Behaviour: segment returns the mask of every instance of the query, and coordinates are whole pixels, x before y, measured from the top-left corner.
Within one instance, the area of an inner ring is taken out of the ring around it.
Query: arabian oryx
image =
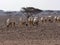
[[[29,26],[33,26],[33,22],[34,18],[32,16],[28,18],[28,24]]]
[[[60,16],[57,16],[57,22],[60,23]]]
[[[54,23],[58,22],[57,21],[57,16],[54,16]]]
[[[40,17],[39,21],[40,20],[39,22],[42,24],[46,24],[47,20],[47,18],[45,17]]]
[[[39,21],[39,17],[35,16],[33,20],[33,25],[38,25]]]
[[[23,27],[27,25],[27,18],[25,17],[20,17],[19,20],[19,25],[18,23],[19,27]]]
[[[56,16],[55,19],[55,24],[57,24],[57,26],[60,26],[60,16]]]
[[[54,21],[54,16],[47,16],[47,22],[49,23],[53,23]]]
[[[7,27],[15,27],[15,22],[14,18],[9,19],[9,17],[6,22]]]

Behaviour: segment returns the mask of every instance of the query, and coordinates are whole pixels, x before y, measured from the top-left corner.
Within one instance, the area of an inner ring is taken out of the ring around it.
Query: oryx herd
[[[18,27],[31,26],[37,26],[41,24],[46,24],[50,23],[48,24],[55,23],[60,23],[60,16],[32,16],[28,18],[24,17],[20,17],[18,20],[18,24],[16,24],[16,22],[14,18],[8,18],[6,21],[6,26],[9,27],[13,27],[18,26]]]

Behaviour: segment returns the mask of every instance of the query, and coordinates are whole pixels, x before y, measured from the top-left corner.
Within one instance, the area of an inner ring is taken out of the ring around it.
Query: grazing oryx
[[[9,19],[8,18],[6,22],[7,26],[8,27],[15,27],[15,22],[13,18]]]

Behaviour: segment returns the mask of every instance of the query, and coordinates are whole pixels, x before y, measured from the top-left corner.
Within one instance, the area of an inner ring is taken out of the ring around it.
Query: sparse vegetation
[[[23,7],[22,9],[24,10],[21,12],[27,13],[26,17],[27,15],[27,19],[28,18],[34,14],[36,14],[42,12],[43,12],[43,10],[37,9],[33,7],[25,7],[27,8]]]
[[[27,16],[25,17],[25,16],[24,17],[22,16],[22,19],[20,15],[19,16],[12,16],[12,15],[9,15],[10,12],[7,12],[8,15],[9,16],[5,15],[5,16],[0,16],[0,45],[60,45],[60,17],[59,16],[51,16],[49,15],[49,16],[42,16],[42,17],[41,16],[39,17],[38,15],[36,19],[36,16],[32,16],[33,14],[37,14],[43,11],[42,10],[36,9],[32,7],[26,7],[26,8],[23,8],[23,11],[21,11],[27,13]],[[8,21],[9,23],[6,22],[8,18],[10,20]],[[18,24],[23,24],[22,28],[21,25]],[[13,18],[14,20],[10,19]],[[53,12],[53,11],[50,11],[50,12]],[[11,26],[10,26],[10,23],[11,23]],[[10,27],[7,27],[9,25]],[[14,27],[12,27],[13,25]],[[26,18],[26,17],[28,17]],[[30,19],[28,20],[28,19]],[[9,24],[7,25],[7,24]],[[30,14],[30,15],[29,14]],[[41,18],[42,18],[42,19]],[[20,20],[19,19],[20,19]],[[11,21],[12,20],[12,21]],[[26,21],[26,22],[25,22]]]

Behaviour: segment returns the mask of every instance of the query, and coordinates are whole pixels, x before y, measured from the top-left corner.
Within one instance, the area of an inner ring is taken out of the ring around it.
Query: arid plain
[[[50,23],[50,24],[40,24],[38,26],[32,26],[32,27],[26,26],[21,28],[17,26],[14,28],[9,27],[9,28],[6,27],[6,19],[10,18],[8,16],[0,16],[0,45],[60,45],[60,24],[56,24],[56,23]],[[17,17],[18,16],[14,17],[16,19],[16,21],[18,21],[18,18],[19,16]],[[17,22],[17,23],[19,23]]]

